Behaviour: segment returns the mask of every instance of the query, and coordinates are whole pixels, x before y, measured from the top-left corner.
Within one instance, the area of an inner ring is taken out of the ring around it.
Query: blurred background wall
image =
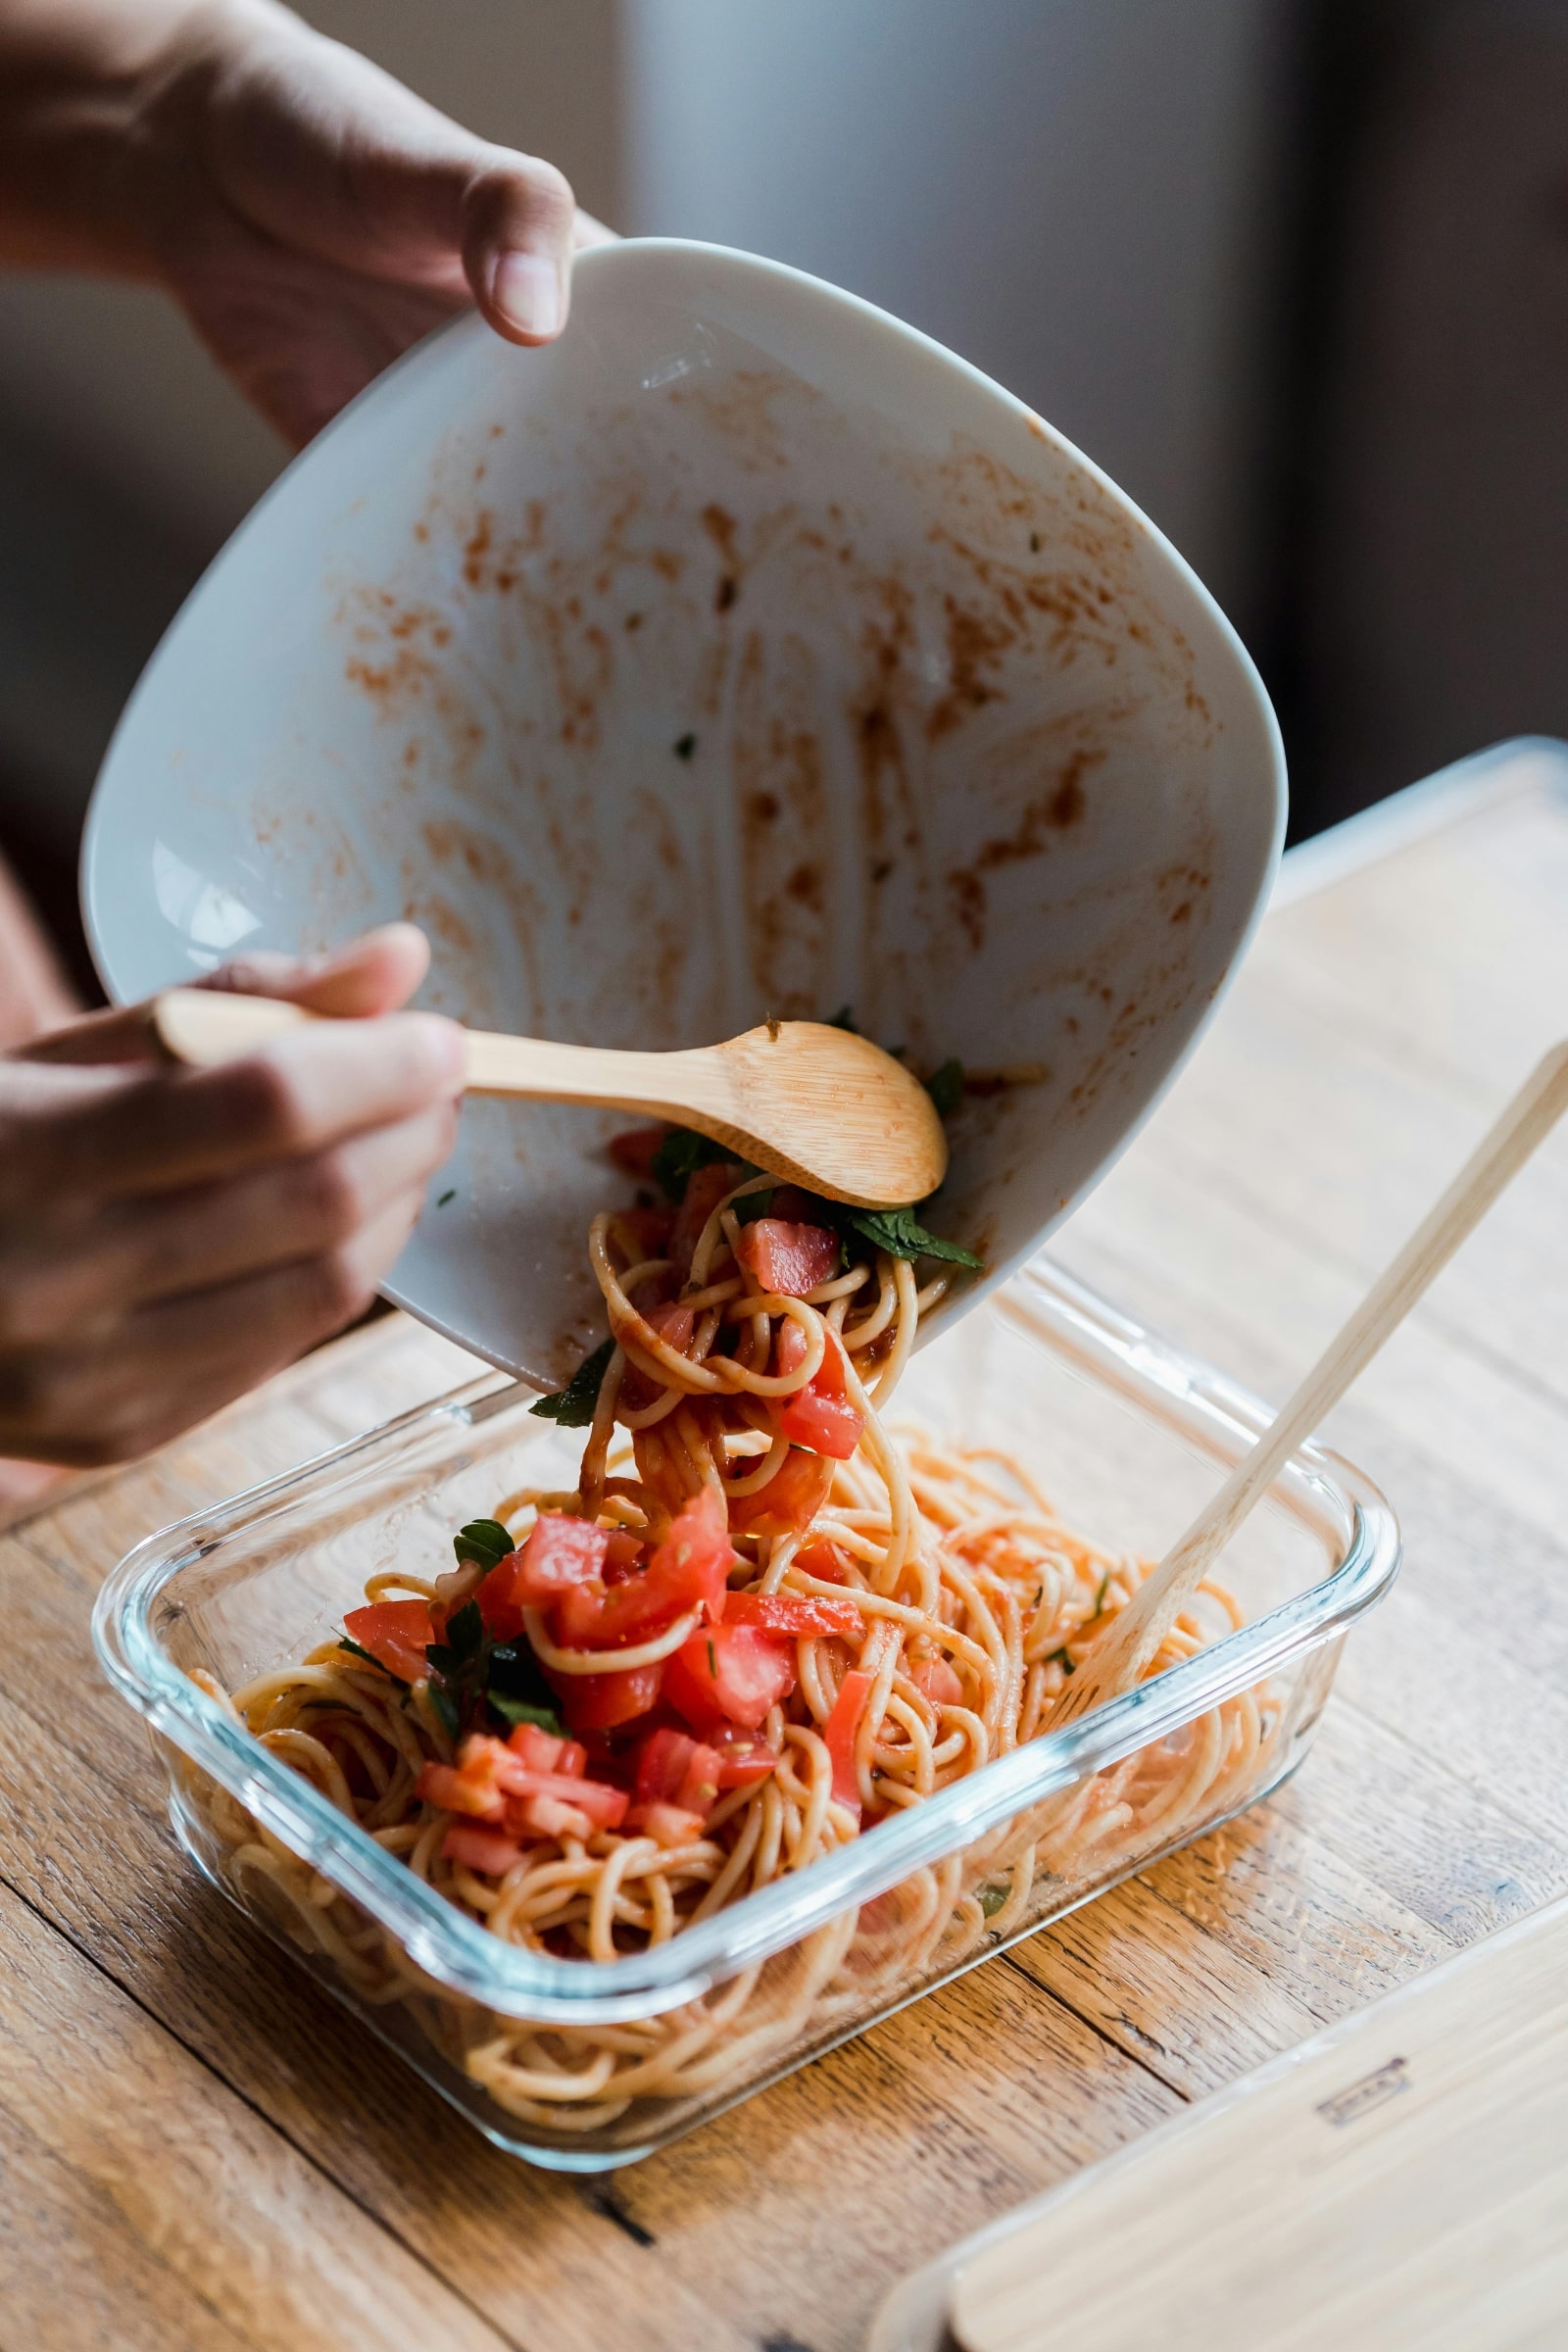
[[[1568,0],[307,0],[306,14],[489,135],[552,156],[587,205],[622,230],[704,236],[767,252],[855,288],[959,349],[1038,408],[1122,481],[1205,576],[1261,660],[1286,724],[1299,834],[1506,732],[1568,729]],[[117,710],[181,596],[283,457],[156,295],[60,281],[0,278],[0,835],[64,924],[80,809]]]

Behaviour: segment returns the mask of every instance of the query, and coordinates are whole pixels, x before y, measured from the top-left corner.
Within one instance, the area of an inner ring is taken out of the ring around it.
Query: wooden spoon
[[[949,1156],[942,1122],[924,1086],[894,1057],[860,1036],[817,1022],[784,1021],[760,1026],[723,1044],[678,1053],[620,1052],[468,1030],[467,1091],[612,1107],[689,1126],[769,1173],[859,1207],[893,1207],[922,1201],[943,1181]],[[149,1005],[150,1027],[166,1051],[180,1061],[205,1067],[242,1056],[318,1016],[286,1002],[213,991],[172,989]]]
[[[1094,1646],[1060,1693],[1047,1728],[1058,1730],[1138,1682],[1214,1559],[1266,1492],[1290,1455],[1315,1429],[1419,1299],[1441,1269],[1568,1107],[1568,1041],[1548,1053],[1509,1103],[1454,1181],[1330,1345],[1284,1408]]]

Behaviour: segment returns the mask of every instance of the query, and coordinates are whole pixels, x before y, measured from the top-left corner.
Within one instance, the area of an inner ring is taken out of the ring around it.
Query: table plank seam
[[[58,1937],[129,2002],[148,2023],[205,2070],[270,2133],[289,2146],[310,2171],[352,2204],[373,2228],[402,2248],[441,2290],[460,2303],[511,2352],[534,2352],[534,2348],[502,2326],[358,2193],[333,2173],[253,2096],[157,2012],[91,1948],[50,1917],[1,1869],[0,1883],[51,1937]]]
[[[1188,2104],[1192,2103],[1193,2093],[1158,2068],[1143,2050],[1118,2039],[1065,1994],[1054,1987],[1046,1987],[1032,1978],[1010,1950],[996,1956],[1006,1963],[1015,1977],[1028,1987],[1032,1997],[1054,2003],[1073,2017],[1101,2042],[1137,2067]],[[1038,1936],[1049,1936],[1050,1928],[1035,1931]]]

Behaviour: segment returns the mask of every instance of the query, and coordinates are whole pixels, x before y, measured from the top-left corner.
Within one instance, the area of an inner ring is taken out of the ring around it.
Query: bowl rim
[[[1216,657],[1229,662],[1247,712],[1259,730],[1256,789],[1272,800],[1267,843],[1252,880],[1250,909],[1184,1040],[1135,1114],[1085,1179],[1013,1252],[954,1289],[941,1311],[925,1321],[915,1343],[921,1348],[1018,1273],[1061,1222],[1102,1183],[1152,1117],[1201,1041],[1252,946],[1277,878],[1288,819],[1287,762],[1278,718],[1255,663],[1223,609],[1179,550],[1105,471],[1027,403],[941,342],[857,294],[782,262],[701,240],[648,236],[587,249],[574,264],[577,283],[627,269],[708,272],[741,286],[773,285],[819,307],[821,314],[887,336],[923,367],[956,375],[1092,482],[1138,533],[1149,559],[1166,573],[1173,591],[1211,632]],[[84,824],[77,879],[82,919],[91,958],[112,1004],[127,1001],[116,985],[102,913],[116,892],[105,846],[111,801],[120,806],[119,761],[150,684],[177,650],[208,584],[255,530],[301,470],[318,465],[406,371],[439,367],[443,351],[497,340],[476,313],[469,311],[446,321],[405,352],[365,388],[287,465],[215,555],[156,647],[122,712],[95,778]],[[408,1294],[393,1270],[382,1295],[471,1352],[512,1371],[479,1341]]]
[[[1018,1811],[1167,1736],[1338,1635],[1386,1595],[1401,1561],[1398,1523],[1380,1490],[1357,1468],[1314,1443],[1301,1446],[1270,1489],[1268,1498],[1344,1550],[1339,1565],[1303,1591],[1064,1730],[1040,1736],[843,1846],[642,1953],[593,1966],[504,1945],[405,1867],[242,1728],[167,1657],[151,1627],[156,1601],[182,1569],[250,1539],[260,1524],[346,1490],[424,1430],[477,1428],[532,1396],[527,1384],[487,1374],[282,1474],[150,1535],[106,1579],[91,1623],[99,1661],[112,1686],[164,1737],[396,1938],[416,1968],[446,1990],[499,2012],[551,2024],[596,2024],[652,2016],[682,2005],[999,1826]],[[1037,1260],[992,1300],[990,1311],[1020,1327],[1040,1345],[1221,1463],[1234,1463],[1272,1418],[1272,1408],[1205,1364],[1121,1314],[1049,1261]]]

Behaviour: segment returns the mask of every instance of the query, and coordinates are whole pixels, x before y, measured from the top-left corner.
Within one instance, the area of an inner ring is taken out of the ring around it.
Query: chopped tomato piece
[[[764,1741],[727,1726],[720,1726],[710,1735],[710,1745],[718,1758],[718,1779],[721,1789],[742,1786],[765,1777],[777,1767],[779,1756]]]
[[[441,1848],[443,1856],[489,1876],[501,1877],[523,1859],[522,1848],[512,1839],[496,1832],[466,1825],[454,1824],[445,1833]]]
[[[496,1642],[514,1642],[523,1630],[522,1608],[544,1605],[574,1585],[600,1576],[608,1553],[611,1532],[589,1521],[564,1513],[541,1513],[523,1545],[503,1557],[480,1583],[475,1595],[482,1619]]]
[[[853,1600],[836,1600],[784,1591],[769,1594],[744,1592],[727,1594],[724,1623],[756,1624],[768,1632],[793,1638],[839,1636],[855,1640],[863,1633],[865,1620]]]
[[[348,1638],[401,1681],[412,1683],[429,1675],[425,1651],[437,1639],[427,1601],[413,1598],[400,1601],[380,1601],[347,1612],[343,1625]]]
[[[575,1741],[555,1741],[550,1735],[537,1733],[538,1746],[520,1748],[484,1734],[471,1735],[464,1741],[455,1780],[466,1787],[511,1801],[545,1796],[576,1807],[588,1818],[602,1827],[615,1827],[628,1803],[625,1791],[602,1782],[585,1778],[580,1767],[575,1771],[562,1768],[572,1763],[573,1751],[586,1763],[585,1753]],[[546,1746],[556,1751],[555,1767],[541,1766],[533,1760]],[[442,1769],[427,1766],[419,1784],[423,1787],[425,1774]]]
[[[723,1500],[707,1486],[685,1503],[648,1560],[646,1570],[608,1589],[600,1582],[564,1592],[551,1620],[558,1640],[564,1646],[608,1649],[649,1639],[694,1608],[705,1608],[711,1618],[722,1614],[733,1552]]]
[[[812,1385],[775,1403],[773,1416],[781,1433],[793,1444],[833,1459],[849,1460],[856,1453],[864,1431],[864,1415],[844,1401],[823,1395]]]
[[[669,1133],[668,1124],[662,1122],[619,1133],[611,1139],[606,1149],[612,1161],[628,1175],[644,1180],[652,1179],[654,1159]]]
[[[575,1803],[556,1796],[539,1793],[508,1807],[508,1824],[536,1836],[560,1838],[569,1837],[585,1839],[592,1835],[595,1825],[589,1814]]]
[[[836,1233],[817,1225],[790,1222],[772,1215],[759,1218],[741,1228],[736,1252],[765,1292],[803,1298],[838,1271],[840,1245]]]
[[[772,1706],[791,1690],[797,1679],[792,1645],[755,1626],[721,1624],[697,1633],[666,1662],[664,1696],[701,1736],[726,1721],[745,1730],[757,1730]]]
[[[446,1810],[463,1813],[476,1819],[499,1823],[504,1817],[505,1803],[501,1790],[490,1782],[477,1780],[450,1766],[431,1761],[424,1764],[416,1782],[416,1792],[421,1800]]]
[[[856,1668],[845,1676],[823,1733],[832,1765],[832,1792],[835,1799],[858,1813],[861,1802],[856,1760],[857,1740],[871,1688],[872,1676]]]
[[[791,1442],[834,1458],[847,1459],[855,1453],[863,1433],[863,1416],[848,1403],[844,1353],[838,1339],[829,1332],[821,1365],[807,1388],[772,1402],[771,1411],[776,1425]],[[784,1323],[774,1343],[774,1368],[780,1375],[794,1370],[806,1359],[808,1337],[798,1324]]]
[[[611,1532],[603,1574],[606,1585],[611,1586],[624,1581],[640,1569],[648,1552],[646,1544],[628,1530],[617,1529]]]
[[[713,1747],[673,1730],[662,1728],[652,1732],[639,1749],[635,1794],[639,1805],[660,1801],[674,1804],[701,1817],[706,1815],[723,1788],[720,1753]]]
[[[586,1767],[586,1751],[579,1742],[550,1734],[537,1725],[523,1723],[514,1728],[505,1744],[529,1769],[581,1778]]]
[[[910,1670],[910,1679],[935,1706],[962,1704],[963,1686],[956,1670],[946,1658],[938,1656],[916,1665]]]
[[[825,1539],[819,1539],[800,1548],[794,1562],[805,1573],[819,1582],[843,1585],[849,1581],[849,1559],[837,1544]]]
[[[728,1161],[715,1161],[695,1169],[688,1180],[687,1189],[676,1215],[668,1247],[669,1257],[683,1279],[689,1272],[696,1246],[713,1210],[742,1178],[734,1164]]]
[[[797,1533],[807,1528],[826,1501],[834,1473],[833,1458],[793,1446],[775,1476],[760,1490],[729,1500],[731,1532],[772,1536]]]
[[[672,1848],[695,1842],[703,1836],[702,1816],[660,1799],[637,1805],[627,1817],[626,1829],[652,1837],[662,1847]]]
[[[675,1215],[673,1209],[663,1206],[637,1206],[615,1210],[613,1219],[634,1251],[635,1262],[661,1258],[666,1254]]]
[[[583,1676],[562,1676],[555,1679],[561,1713],[570,1732],[579,1736],[614,1730],[648,1713],[660,1698],[664,1670],[662,1661],[642,1667]]]
[[[675,1301],[666,1301],[651,1308],[644,1318],[655,1333],[666,1346],[681,1353],[689,1352],[695,1332],[696,1311]]]

